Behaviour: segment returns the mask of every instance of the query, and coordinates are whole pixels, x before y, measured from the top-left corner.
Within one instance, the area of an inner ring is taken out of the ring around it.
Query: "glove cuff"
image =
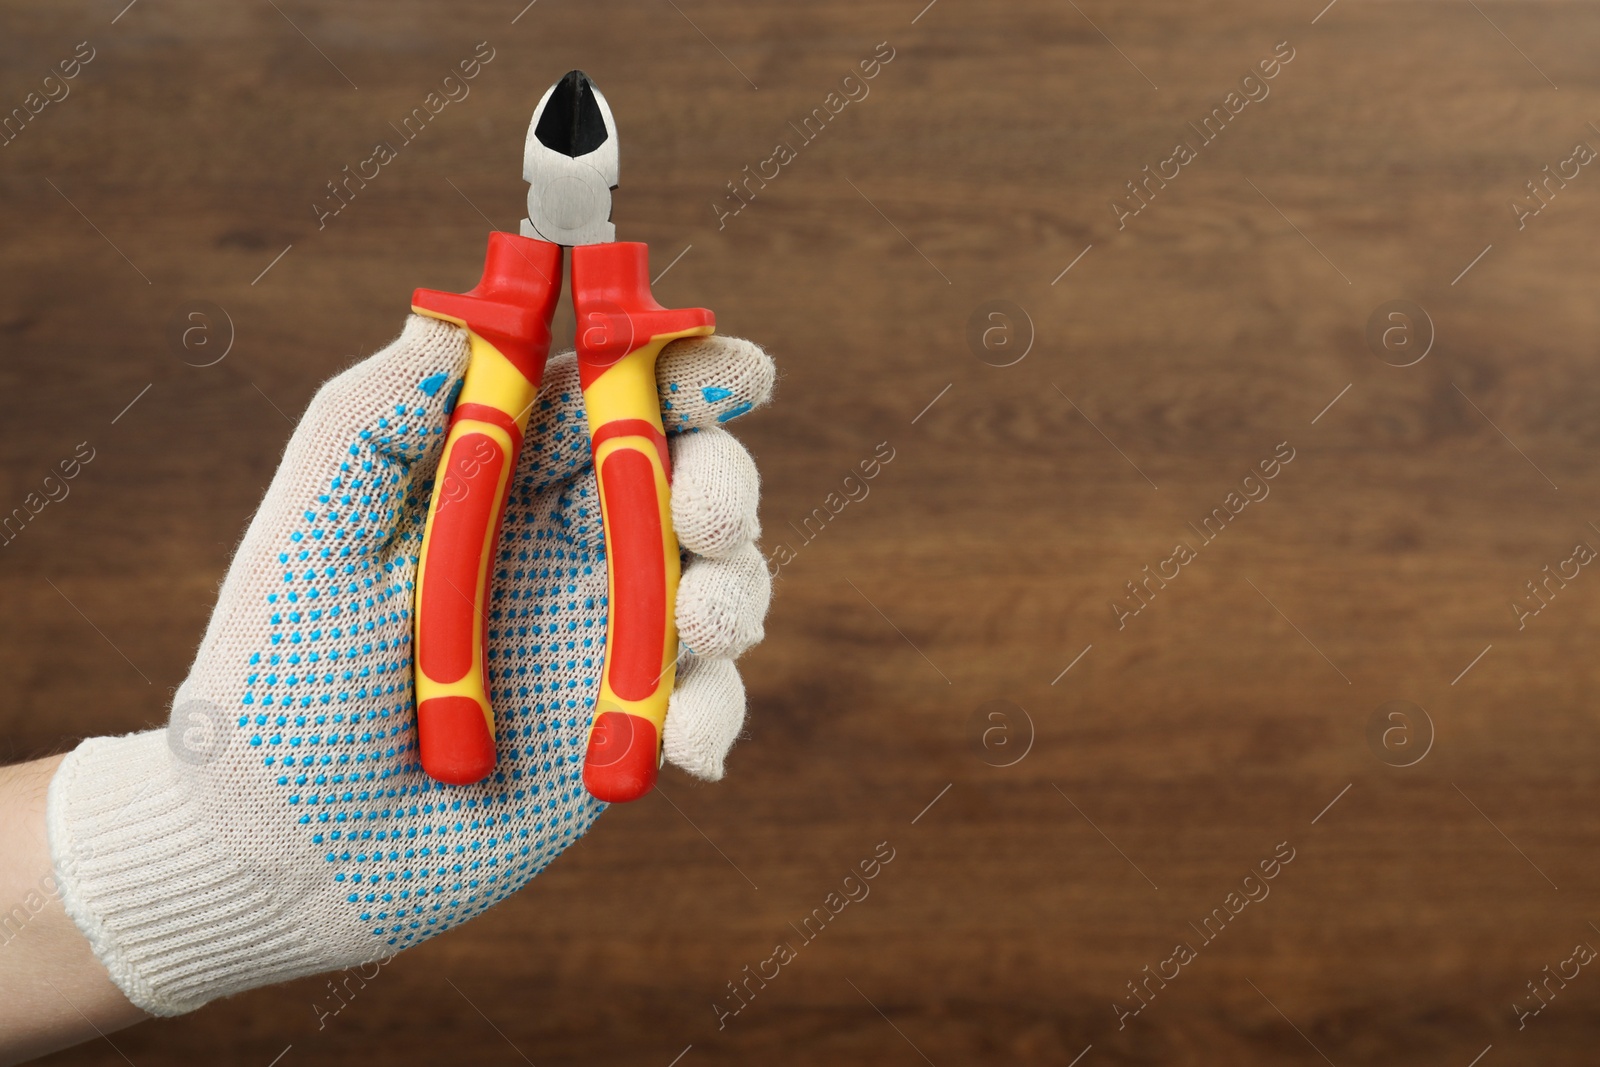
[[[226,848],[209,813],[193,801],[163,730],[87,740],[65,758],[48,789],[47,822],[53,862],[65,908],[113,979],[132,1003],[152,1015],[171,1016],[194,1010],[210,1000],[271,981],[321,969],[306,933],[292,922],[281,891],[270,891],[261,871],[248,870]]]

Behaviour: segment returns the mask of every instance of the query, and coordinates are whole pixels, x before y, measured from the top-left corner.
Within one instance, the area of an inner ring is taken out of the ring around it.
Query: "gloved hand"
[[[602,526],[575,362],[570,354],[551,359],[520,459],[495,563],[488,651],[499,761],[490,779],[466,788],[427,779],[417,761],[411,659],[413,580],[435,465],[468,352],[463,328],[414,315],[393,345],[328,382],[313,400],[230,568],[191,672],[176,694],[168,728],[85,742],[66,758],[50,786],[48,820],[52,853],[65,907],[127,998],[152,1015],[176,1015],[240,990],[386,957],[473,917],[517,890],[588,829],[604,807],[581,786],[584,746],[602,663],[607,595]],[[712,336],[672,343],[659,360],[658,380],[674,469],[672,514],[687,557],[676,607],[684,653],[663,734],[667,759],[698,778],[717,779],[744,718],[744,691],[732,660],[761,637],[771,582],[756,546],[758,476],[750,456],[719,424],[768,400],[775,376],[770,358],[750,342]]]

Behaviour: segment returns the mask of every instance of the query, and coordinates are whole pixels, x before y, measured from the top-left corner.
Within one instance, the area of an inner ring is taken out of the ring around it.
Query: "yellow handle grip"
[[[604,523],[608,588],[606,651],[582,777],[591,794],[604,801],[630,801],[653,788],[661,761],[663,732],[678,656],[675,605],[679,576],[679,548],[670,508],[670,459],[661,416],[655,363],[664,345],[675,338],[712,334],[715,320],[706,309],[663,309],[650,296],[645,245],[619,242],[574,248],[572,262],[574,295],[578,316],[577,356]]]
[[[496,764],[495,733],[486,657],[486,628],[495,549],[531,405],[539,387],[516,370],[492,344],[472,331],[469,367],[444,446],[427,517],[416,578],[415,677],[420,755],[427,773],[439,780],[462,785],[481,780]]]
[[[471,784],[489,775],[497,760],[487,661],[487,626],[496,546],[530,411],[543,375],[550,340],[549,325],[560,292],[561,247],[511,234],[492,233],[481,283],[466,295],[419,289],[413,295],[414,312],[460,325],[469,332],[469,361],[437,470],[416,571],[413,656],[419,758],[426,773],[450,784]]]
[[[678,546],[671,518],[669,463],[656,392],[655,361],[666,339],[654,339],[614,364],[584,391],[605,533],[608,587],[606,654],[584,770],[585,784],[595,796],[609,800],[631,800],[650,790],[659,765],[660,742],[679,653],[674,608],[680,572]]]

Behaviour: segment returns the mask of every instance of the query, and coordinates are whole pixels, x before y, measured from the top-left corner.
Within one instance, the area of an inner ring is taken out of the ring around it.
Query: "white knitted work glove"
[[[411,645],[413,581],[435,466],[468,354],[464,329],[414,315],[393,345],[328,382],[313,400],[230,568],[189,677],[177,691],[168,728],[84,742],[64,760],[50,787],[48,817],[52,852],[65,906],[127,998],[152,1015],[174,1015],[243,989],[380,959],[471,918],[521,887],[586,830],[604,807],[582,787],[580,772],[603,652],[607,595],[602,528],[575,361],[570,354],[551,359],[530,425],[503,527],[492,592],[488,655],[497,721],[498,765],[488,780],[468,788],[439,784],[420,771],[414,728]],[[760,638],[771,585],[757,547],[757,477],[752,458],[719,424],[768,400],[775,374],[770,359],[749,341],[711,337],[675,342],[661,356],[658,376],[674,466],[673,515],[687,557],[676,612],[686,651],[665,724],[665,756],[692,775],[715,780],[744,719],[744,693],[732,659]]]

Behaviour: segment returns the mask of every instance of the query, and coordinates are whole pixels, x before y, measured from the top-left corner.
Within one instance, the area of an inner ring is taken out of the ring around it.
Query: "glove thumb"
[[[321,469],[332,455],[370,451],[409,466],[417,460],[438,454],[469,356],[465,330],[453,324],[413,313],[400,336],[381,351],[328,380],[315,395],[290,442],[285,467],[309,463]]]
[[[448,322],[412,314],[400,336],[381,351],[327,381],[315,395],[290,440],[282,462],[239,547],[196,659],[196,669],[253,630],[253,624],[288,582],[330,581],[338,574],[366,568],[387,555],[397,532],[417,505],[411,494],[433,474],[468,358],[467,331]],[[180,694],[179,705],[185,696],[218,699],[218,694]]]

